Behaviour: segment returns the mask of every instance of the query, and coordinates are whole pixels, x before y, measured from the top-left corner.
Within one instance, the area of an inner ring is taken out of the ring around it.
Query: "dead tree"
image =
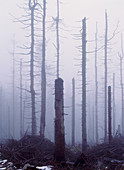
[[[13,71],[12,72],[13,78],[12,82],[13,80],[12,92],[13,90],[13,106],[12,104],[13,110],[13,138],[15,138],[15,38],[14,36],[13,45],[13,54],[12,52],[13,58]]]
[[[36,119],[35,104],[35,97],[34,82],[34,12],[37,5],[36,1],[34,0],[32,4],[31,0],[29,0],[29,9],[31,12],[31,51],[30,66],[30,86],[31,98],[31,102],[32,118],[32,135],[36,135],[37,130],[36,129]]]
[[[105,88],[104,86],[105,90],[104,88],[105,95],[104,98],[105,96],[104,101],[105,106],[103,107],[105,107],[104,110],[105,108],[104,113],[105,118],[104,123],[105,123],[104,128],[104,142],[107,142],[107,69],[108,71],[107,62],[107,53],[108,39],[108,25],[107,16],[107,12],[105,12],[105,24],[106,22],[105,27]]]
[[[0,136],[2,139],[3,131],[3,88],[4,87],[0,86],[0,129],[1,133]]]
[[[72,82],[72,146],[75,146],[75,80],[73,77]]]
[[[60,49],[59,36],[59,0],[57,0],[57,11],[56,24],[56,32],[57,40],[56,38],[57,48],[57,78],[59,78],[59,68],[60,54]]]
[[[8,105],[8,139],[10,139],[10,107]]]
[[[113,73],[113,135],[115,135],[115,73]]]
[[[59,162],[64,161],[65,161],[65,140],[64,123],[64,112],[63,91],[63,80],[60,78],[59,78],[55,80],[55,160]]]
[[[46,51],[45,47],[46,49],[46,43],[45,32],[45,28],[46,12],[46,0],[43,0],[43,35],[42,50],[42,63],[41,78],[41,116],[40,131],[40,136],[44,138],[45,132],[45,125],[46,109],[46,77],[45,62]]]
[[[124,96],[123,89],[123,59],[124,55],[123,50],[123,42],[122,33],[121,36],[121,54],[119,54],[120,60],[120,78],[121,92],[121,110],[122,114],[121,112],[122,116],[122,133],[124,136],[124,101],[123,94]]]
[[[111,86],[108,86],[108,131],[109,139],[109,143],[111,143],[112,137],[111,123]]]
[[[96,122],[96,142],[98,145],[98,85],[97,70],[97,35],[98,33],[97,24],[96,22],[96,26],[95,41],[95,108]]]
[[[22,105],[22,58],[20,61],[20,138],[24,137],[23,136],[23,118]]]
[[[84,151],[84,153],[87,149],[87,141],[86,126],[86,19],[85,17],[82,21],[82,151]]]

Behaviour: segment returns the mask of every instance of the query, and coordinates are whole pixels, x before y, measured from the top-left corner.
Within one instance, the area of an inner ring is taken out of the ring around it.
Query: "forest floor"
[[[34,169],[45,169],[64,170],[70,169],[93,170],[102,170],[106,169],[111,170],[124,170],[124,137],[117,137],[112,140],[110,144],[106,143],[100,144],[91,148],[88,149],[87,153],[81,153],[81,148],[77,146],[78,147],[72,147],[66,146],[66,162],[57,163],[54,158],[54,144],[50,141],[48,139],[44,139],[44,140],[39,136],[24,136],[21,140],[17,141],[12,139],[8,140],[3,144],[1,144],[1,148],[0,150],[1,154],[0,169],[2,170],[2,168],[7,169],[7,167],[13,169],[25,169],[29,170]]]

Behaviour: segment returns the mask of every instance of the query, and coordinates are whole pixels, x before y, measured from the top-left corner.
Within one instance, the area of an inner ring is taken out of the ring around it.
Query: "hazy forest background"
[[[97,24],[97,34],[98,38],[97,43],[98,44],[97,51],[98,101],[98,141],[101,142],[104,140],[104,109],[105,105],[104,100],[105,96],[104,92],[105,76],[105,13],[105,9],[107,13],[108,25],[108,56],[107,60],[108,78],[107,86],[111,86],[113,91],[114,83],[115,85],[114,92],[112,91],[112,99],[115,92],[115,104],[112,100],[112,116],[114,110],[115,116],[115,129],[113,133],[113,124],[112,127],[112,131],[114,136],[119,124],[122,132],[122,124],[123,86],[123,31],[124,27],[123,20],[123,0],[107,1],[102,1],[96,0],[95,2],[88,0],[64,0],[60,2],[59,38],[60,40],[60,76],[64,81],[64,102],[65,124],[65,138],[67,143],[71,145],[72,117],[72,79],[75,78],[75,140],[76,144],[80,144],[82,140],[82,98],[81,94],[82,90],[81,83],[82,76],[81,75],[81,61],[82,53],[81,48],[82,42],[81,38],[82,34],[82,19],[86,16],[86,37],[87,43],[86,52],[87,50],[86,59],[86,107],[87,135],[88,143],[96,143],[96,112],[95,97],[96,93],[95,74],[95,50],[96,44],[95,37]],[[0,43],[1,52],[0,63],[0,119],[0,139],[14,138],[19,139],[20,137],[20,109],[22,109],[23,117],[23,134],[31,134],[31,110],[30,87],[30,49],[29,49],[31,41],[30,32],[30,12],[28,4],[28,0],[26,1],[13,0],[12,2],[2,0],[0,8],[0,22],[1,20],[0,35],[1,38]],[[52,141],[54,141],[54,120],[55,116],[54,105],[54,95],[55,91],[54,84],[56,77],[56,63],[57,59],[56,44],[56,28],[57,6],[56,0],[47,1],[46,10],[46,120],[45,137],[48,138]],[[43,2],[40,0],[38,2],[41,6],[37,6],[37,10],[35,12],[35,31],[34,76],[34,86],[36,94],[36,101],[35,105],[36,109],[36,120],[37,134],[40,134],[41,99],[41,74],[42,52],[42,42],[43,38],[42,33],[43,28],[42,24],[43,20]],[[22,105],[20,105],[20,80],[22,74]],[[113,80],[113,75],[115,75],[115,82]]]

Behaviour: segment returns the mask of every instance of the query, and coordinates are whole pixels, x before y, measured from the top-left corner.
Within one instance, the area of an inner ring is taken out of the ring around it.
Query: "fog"
[[[87,31],[87,52],[95,51],[95,41],[96,21],[98,24],[98,48],[104,45],[105,25],[105,10],[107,10],[108,16],[108,38],[112,37],[114,31],[117,27],[117,33],[113,39],[108,43],[108,85],[113,86],[113,73],[115,73],[115,96],[116,118],[116,130],[119,123],[121,125],[121,105],[120,76],[120,72],[118,52],[121,53],[121,32],[123,35],[124,24],[123,20],[124,12],[123,8],[124,4],[123,0],[93,0],[95,1],[87,0],[60,0],[60,72],[60,76],[64,81],[64,101],[65,119],[66,142],[71,144],[71,134],[72,90],[72,79],[74,76],[76,83],[76,129],[75,134],[77,143],[81,143],[81,71],[81,52],[77,47],[81,45],[81,40],[82,20],[85,16],[87,19],[86,23]],[[13,57],[12,53],[13,51],[13,41],[15,41],[15,114],[15,129],[16,133],[15,138],[20,139],[20,101],[19,82],[20,76],[19,69],[19,62],[21,57],[25,62],[29,61],[29,56],[20,55],[20,53],[25,53],[26,51],[19,48],[19,46],[23,46],[23,44],[30,45],[30,38],[24,36],[30,34],[30,29],[22,29],[23,25],[15,20],[25,14],[25,11],[18,6],[25,6],[24,1],[14,0],[12,2],[8,0],[7,1],[1,0],[0,11],[0,19],[1,23],[0,30],[0,80],[1,94],[0,98],[1,102],[0,115],[1,113],[0,128],[2,131],[0,138],[8,138],[8,107],[10,107],[10,118],[12,115],[12,85]],[[56,50],[54,46],[56,43],[56,27],[52,18],[56,18],[56,0],[52,0],[47,2],[46,33],[46,39],[47,43],[46,52],[47,88],[46,121],[46,129],[45,133],[47,138],[54,141],[54,86],[54,82],[56,78]],[[94,52],[90,53],[87,53],[87,70],[86,76],[87,82],[87,132],[88,142],[94,141],[91,130],[92,119],[95,102],[95,83]],[[98,51],[98,117],[99,141],[102,141],[104,136],[104,48]],[[35,90],[38,92],[37,99],[36,109],[37,113],[37,132],[39,135],[40,119],[40,82],[39,78],[36,78],[35,83]],[[25,111],[25,132],[30,134],[31,130],[31,117],[30,108],[28,108],[28,101],[25,105],[27,104]],[[23,87],[29,90],[29,69],[28,65],[24,64],[23,69]],[[39,65],[41,61],[41,55],[42,33],[37,32],[40,36],[34,41],[38,42],[37,51],[39,51]],[[12,136],[12,118],[11,119],[10,124],[11,138]],[[30,95],[24,91],[22,94],[28,98]],[[37,23],[37,28],[42,28],[41,23]],[[40,73],[40,67],[35,71]],[[24,110],[24,100],[23,102],[23,108]],[[41,0],[38,2],[42,4]]]

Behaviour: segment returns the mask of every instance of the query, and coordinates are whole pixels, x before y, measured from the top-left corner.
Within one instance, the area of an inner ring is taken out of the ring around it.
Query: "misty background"
[[[96,0],[92,1],[88,0],[61,0],[60,5],[60,76],[64,81],[64,96],[65,114],[65,122],[66,142],[71,143],[71,128],[72,82],[72,78],[74,77],[76,81],[76,142],[81,143],[81,71],[81,54],[80,49],[76,48],[81,45],[81,38],[82,20],[85,16],[87,19],[87,52],[95,51],[95,41],[96,21],[98,24],[98,48],[104,45],[105,25],[105,10],[107,10],[108,16],[108,37],[112,37],[114,31],[117,27],[117,35],[109,42],[108,57],[108,85],[113,86],[113,73],[115,73],[115,96],[116,118],[116,130],[119,123],[121,125],[121,106],[120,97],[121,93],[120,88],[120,72],[118,52],[121,52],[121,32],[123,35],[124,24],[123,20],[124,12],[123,8],[124,4],[123,0]],[[27,89],[29,88],[29,78],[28,76],[29,72],[28,64],[25,63],[29,60],[29,56],[20,55],[21,52],[25,53],[25,50],[19,49],[25,44],[30,44],[30,38],[26,37],[25,36],[31,33],[28,29],[24,29],[22,24],[15,21],[15,17],[19,18],[23,15],[25,15],[25,11],[17,6],[25,7],[25,1],[13,0],[13,2],[1,0],[0,11],[0,55],[0,96],[0,115],[1,113],[0,127],[2,132],[0,138],[8,138],[8,113],[10,107],[10,117],[12,117],[12,88],[13,54],[13,45],[15,42],[15,111],[16,109],[15,124],[16,138],[19,138],[20,125],[19,104],[19,78],[20,80],[19,66],[20,58],[22,58],[24,63],[23,66],[23,87]],[[48,138],[53,141],[54,139],[54,81],[56,78],[56,50],[54,46],[56,42],[56,27],[53,20],[56,16],[56,0],[47,1],[46,32],[46,39],[47,43],[46,52],[47,87],[47,102],[46,107],[47,111],[46,116],[46,129],[45,133]],[[95,96],[95,67],[94,69],[95,54],[93,53],[87,53],[87,124],[88,142],[93,141],[93,134],[91,130],[91,126],[93,119]],[[104,134],[104,60],[104,48],[98,51],[98,115],[99,137],[99,141],[102,141]],[[31,119],[30,108],[28,108],[28,100],[29,94],[24,91],[23,92],[25,103],[25,108],[23,103],[23,107],[25,115],[25,131],[30,134],[31,128]],[[38,94],[37,97],[37,129],[39,129],[40,117],[40,82],[39,78],[36,78],[36,83],[35,88]],[[41,61],[40,55],[42,40],[42,35],[38,33],[40,35],[35,39],[38,43],[37,50],[39,53],[39,65]],[[12,119],[10,122],[10,130],[12,135]],[[38,23],[37,27],[42,28],[41,23]],[[40,72],[39,67],[36,72]]]

